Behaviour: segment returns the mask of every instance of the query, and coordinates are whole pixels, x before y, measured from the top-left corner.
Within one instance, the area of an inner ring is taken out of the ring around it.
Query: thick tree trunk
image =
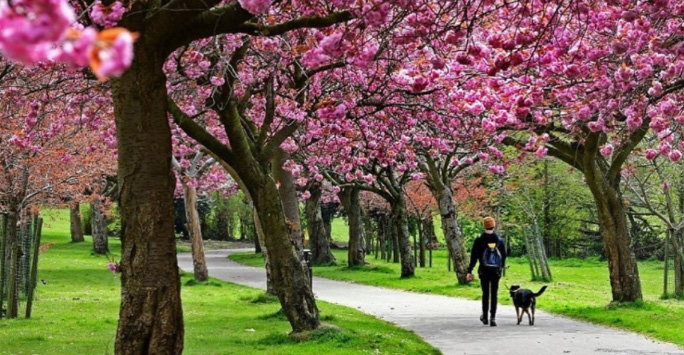
[[[11,318],[10,310],[18,308],[18,284],[16,281],[16,272],[12,274],[13,261],[12,256],[18,240],[18,230],[17,226],[18,218],[18,212],[14,206],[10,205],[6,216],[5,225],[5,242],[3,245],[4,254],[0,260],[4,265],[2,269],[3,277],[0,277],[0,295],[7,299],[7,318]]]
[[[106,254],[109,252],[108,243],[108,234],[107,223],[103,204],[99,196],[90,203],[91,209],[91,224],[93,244],[93,249],[96,254]]]
[[[302,232],[299,210],[299,201],[293,177],[290,171],[283,169],[283,165],[288,158],[289,160],[289,155],[280,149],[273,160],[273,176],[280,185],[279,191],[285,216],[290,227],[290,235],[295,244],[296,249],[300,258],[303,256],[303,230]]]
[[[642,294],[637,263],[631,247],[631,238],[626,216],[626,210],[623,198],[619,188],[619,174],[615,181],[607,181],[606,177],[596,168],[588,167],[585,171],[585,178],[594,198],[596,204],[605,253],[608,260],[613,301],[622,302],[630,302],[642,299]]]
[[[322,215],[320,201],[322,194],[321,184],[313,184],[309,190],[311,196],[306,201],[305,210],[307,221],[307,229],[309,236],[309,247],[312,253],[312,262],[314,265],[329,264],[336,260],[330,248],[330,242]]]
[[[397,238],[398,249],[401,263],[401,278],[413,277],[415,274],[415,264],[412,252],[408,222],[408,216],[406,206],[406,202],[402,194],[396,199],[392,205],[392,216]]]
[[[348,217],[349,231],[348,258],[348,266],[352,267],[365,264],[365,258],[362,214],[359,197],[359,189],[347,187],[341,190],[338,196]]]
[[[674,286],[674,293],[676,297],[680,297],[684,296],[684,229],[680,229],[670,234],[670,240],[673,248],[674,272],[675,279]]]
[[[264,244],[268,254],[270,277],[282,308],[289,321],[294,332],[316,329],[320,325],[319,314],[313,293],[310,287],[308,272],[299,258],[292,236],[294,226],[289,223],[285,214],[280,194],[273,179],[269,176],[262,176],[263,181],[251,181],[247,179],[242,179],[248,184],[263,232]]]
[[[202,234],[200,226],[199,215],[197,209],[197,195],[196,188],[185,183],[183,183],[184,198],[187,223],[188,229],[190,236],[193,264],[194,278],[199,281],[206,281],[208,278],[208,270],[205,257]]]
[[[113,80],[112,85],[117,131],[118,151],[118,182],[120,190],[121,231],[122,249],[121,267],[122,297],[115,349],[115,354],[181,354],[183,350],[183,318],[180,295],[180,281],[176,255],[173,194],[176,183],[172,170],[171,159],[172,155],[171,136],[167,113],[166,79],[161,69],[166,56],[152,50],[159,45],[142,31],[135,47],[134,60],[130,69],[120,78]]]
[[[447,186],[440,189],[436,188],[431,190],[434,197],[438,203],[438,206],[441,217],[441,222],[446,244],[452,259],[453,269],[459,284],[468,284],[467,277],[468,257],[462,233],[458,224],[457,213],[451,190]]]
[[[6,275],[6,257],[7,245],[8,219],[6,213],[0,213],[0,320],[3,316],[1,311],[4,307],[5,292],[7,276]]]
[[[70,224],[71,242],[74,243],[80,242],[84,242],[84,235],[82,225],[80,210],[80,206],[78,201],[73,201],[70,205]]]

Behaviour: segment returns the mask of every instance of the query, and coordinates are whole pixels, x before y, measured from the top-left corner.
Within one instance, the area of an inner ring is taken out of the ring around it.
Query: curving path
[[[592,354],[611,355],[684,355],[684,351],[671,344],[659,342],[636,334],[568,319],[538,311],[535,326],[515,325],[515,310],[509,306],[499,306],[498,327],[483,326],[479,321],[480,302],[450,297],[408,292],[314,277],[313,286],[317,298],[333,303],[355,308],[413,331],[447,355],[491,355],[495,354],[518,355]],[[206,254],[210,276],[223,280],[257,288],[265,289],[265,272],[263,268],[248,267],[227,259],[229,253],[246,250],[209,250]],[[178,254],[179,265],[183,270],[192,271],[191,254]]]

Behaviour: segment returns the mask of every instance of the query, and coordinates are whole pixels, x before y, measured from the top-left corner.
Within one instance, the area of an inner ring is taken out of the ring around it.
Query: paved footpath
[[[495,354],[518,355],[592,354],[611,355],[684,355],[684,351],[674,345],[660,342],[635,334],[573,320],[538,311],[535,326],[515,325],[515,310],[510,306],[499,306],[498,327],[483,326],[478,320],[481,302],[450,297],[408,292],[331,280],[315,277],[313,289],[318,299],[354,308],[413,331],[447,355],[491,355]],[[206,254],[210,276],[223,280],[257,288],[265,289],[265,272],[263,268],[248,267],[229,260],[226,255],[243,250],[210,250]],[[192,271],[192,261],[189,253],[178,254],[181,269]],[[500,297],[507,296],[501,291]]]

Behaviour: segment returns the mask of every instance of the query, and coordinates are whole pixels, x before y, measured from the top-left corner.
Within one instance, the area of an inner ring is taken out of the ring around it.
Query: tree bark
[[[308,272],[299,258],[292,235],[293,228],[285,214],[280,194],[273,179],[269,176],[264,176],[262,181],[252,181],[243,179],[250,187],[250,194],[253,200],[263,232],[265,249],[267,249],[270,274],[274,289],[279,299],[283,310],[289,321],[294,332],[299,332],[319,328],[319,313],[312,290],[309,286],[309,279]],[[254,186],[258,184],[262,186]]]
[[[344,187],[340,192],[338,196],[348,217],[349,231],[348,258],[348,267],[352,267],[366,264],[365,259],[362,214],[359,197],[359,188]]]
[[[676,297],[680,297],[684,296],[684,229],[680,229],[675,232],[674,230],[670,235],[670,240],[673,248],[674,272],[675,279],[674,288],[674,294]]]
[[[312,253],[312,262],[314,265],[329,264],[335,261],[335,257],[332,253],[330,246],[330,242],[322,215],[320,199],[322,195],[321,185],[317,183],[313,183],[309,191],[311,195],[306,201],[305,210],[307,221],[307,229],[309,236],[309,247]]]
[[[154,50],[159,46],[143,29],[135,45],[134,61],[128,71],[112,82],[118,146],[118,185],[120,189],[121,232],[122,248],[121,268],[122,295],[115,349],[115,354],[181,354],[183,350],[183,318],[180,294],[180,281],[176,255],[173,195],[176,183],[171,164],[172,153],[171,136],[167,113],[166,80],[162,70],[165,55]]]
[[[184,199],[187,223],[190,236],[193,264],[194,278],[199,281],[206,281],[208,278],[208,270],[205,257],[202,234],[200,226],[199,215],[197,209],[197,195],[196,188],[183,182]]]
[[[271,265],[269,261],[268,252],[265,246],[265,238],[263,229],[261,224],[259,220],[258,214],[255,208],[252,203],[251,207],[253,211],[252,213],[254,222],[256,235],[255,238],[255,242],[258,246],[258,252],[261,252],[263,258],[267,276],[267,288],[266,292],[271,295],[277,296],[271,272]]]
[[[431,189],[432,193],[438,204],[439,211],[441,216],[441,222],[446,244],[452,259],[453,269],[459,284],[463,285],[468,283],[467,278],[468,257],[462,233],[458,224],[456,207],[453,198],[452,193],[450,188],[446,186],[441,186],[441,188],[437,187]]]
[[[7,246],[8,238],[7,240],[8,224],[8,217],[6,213],[0,213],[0,310],[4,308],[5,290],[7,277],[6,274],[6,256]],[[1,310],[0,312],[0,320],[3,316]]]
[[[82,226],[80,210],[80,206],[78,201],[73,201],[70,205],[70,224],[71,242],[73,243],[84,242],[84,235]]]
[[[584,171],[586,181],[592,193],[597,209],[604,249],[608,262],[613,301],[626,302],[641,300],[642,294],[637,263],[631,247],[631,238],[627,221],[624,200],[620,191],[620,174],[612,181],[607,181],[606,176],[595,166],[586,166]]]
[[[290,156],[281,149],[279,149],[273,161],[273,176],[280,185],[279,192],[282,202],[284,213],[290,228],[291,239],[293,240],[298,254],[301,260],[303,254],[303,234],[299,212],[299,201],[297,194],[296,187],[291,172],[284,169],[283,165]]]
[[[96,254],[106,254],[109,252],[108,243],[108,234],[106,218],[101,198],[98,196],[90,203],[91,209],[91,224],[93,244],[93,249]]]
[[[393,222],[397,236],[398,246],[401,265],[401,277],[404,278],[413,277],[415,274],[415,264],[412,252],[408,222],[408,216],[406,206],[406,202],[402,194],[396,197],[396,200],[391,204]]]
[[[5,218],[5,226],[4,235],[5,241],[3,245],[4,254],[0,261],[5,265],[2,269],[3,275],[0,279],[0,295],[3,295],[5,289],[7,292],[5,298],[8,300],[7,311],[8,309],[7,318],[11,318],[9,310],[19,307],[14,303],[18,302],[18,284],[16,281],[16,274],[13,275],[11,271],[14,263],[13,255],[17,239],[18,230],[17,226],[18,218],[18,212],[15,204],[10,203],[8,207],[8,212]]]

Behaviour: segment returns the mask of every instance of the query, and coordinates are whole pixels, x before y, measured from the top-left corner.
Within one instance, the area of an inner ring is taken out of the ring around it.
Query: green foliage
[[[645,261],[639,263],[640,272],[645,300],[637,303],[623,304],[611,304],[611,294],[607,264],[596,257],[585,259],[550,259],[550,265],[554,273],[554,281],[549,283],[533,282],[529,280],[529,266],[524,258],[509,258],[506,275],[502,280],[499,299],[501,303],[510,305],[511,301],[504,291],[507,285],[518,284],[536,291],[546,284],[549,288],[537,302],[538,308],[551,312],[597,323],[621,328],[649,335],[655,338],[684,346],[684,331],[681,327],[681,321],[684,317],[684,302],[672,299],[661,301],[662,287],[662,276],[661,263]],[[334,279],[390,288],[460,297],[476,300],[481,298],[481,291],[477,280],[467,285],[458,285],[453,272],[446,271],[447,255],[445,249],[433,251],[433,268],[416,268],[416,277],[409,279],[400,279],[400,263],[388,263],[369,257],[365,260],[371,264],[358,268],[349,268],[345,266],[313,267],[314,275]],[[232,254],[230,259],[253,266],[263,267],[263,260],[261,255],[250,253]],[[333,251],[341,265],[346,265],[346,251]]]
[[[289,335],[291,328],[287,320],[278,317],[268,318],[280,309],[279,303],[262,291],[212,279],[205,283],[197,283],[190,287],[192,274],[182,273],[182,295],[185,325],[185,355],[220,355],[229,354],[252,355],[285,355],[365,354],[374,353],[376,348],[381,354],[438,354],[437,350],[427,344],[414,334],[355,310],[318,301],[322,319],[332,325],[319,331],[293,336]],[[70,243],[68,210],[44,211],[45,221],[43,237],[45,243],[54,243],[40,258],[39,279],[45,280],[46,284],[38,283],[32,319],[0,320],[0,354],[113,354],[120,300],[120,277],[106,270],[107,257],[90,254],[91,243]],[[109,242],[114,258],[120,258],[120,241],[115,239]]]

